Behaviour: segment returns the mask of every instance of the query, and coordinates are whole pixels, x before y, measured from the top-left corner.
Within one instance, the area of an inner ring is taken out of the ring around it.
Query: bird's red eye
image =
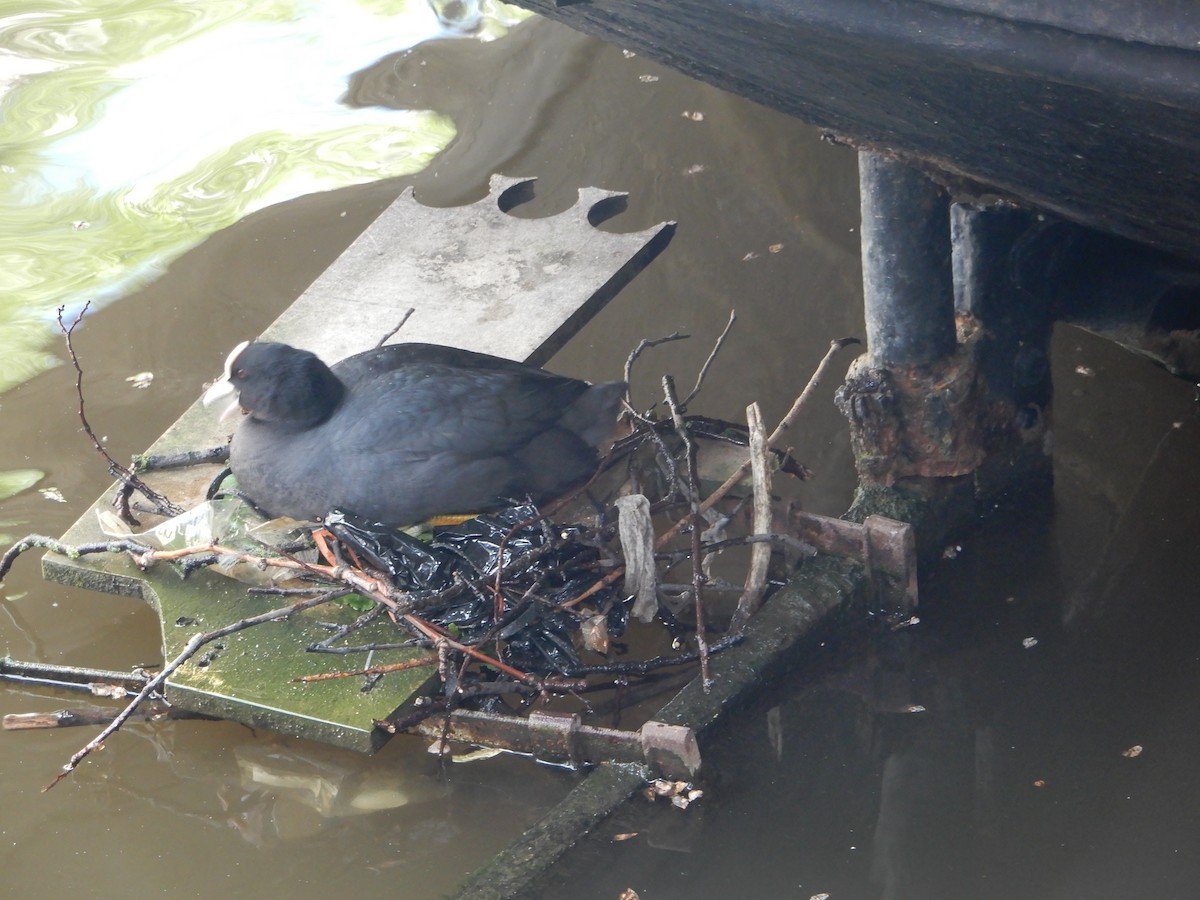
[[[234,377],[241,379],[246,377],[247,371],[243,368],[238,368],[234,373]]]

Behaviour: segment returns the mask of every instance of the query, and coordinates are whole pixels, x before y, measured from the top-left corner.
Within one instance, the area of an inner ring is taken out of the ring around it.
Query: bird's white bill
[[[221,378],[210,386],[202,396],[202,402],[204,406],[209,407],[224,400],[229,401],[222,409],[219,417],[220,421],[225,421],[234,415],[240,408],[239,399],[234,385],[226,378]]]
[[[225,421],[234,415],[240,408],[239,400],[236,389],[231,380],[233,363],[250,342],[242,341],[229,354],[226,359],[222,376],[206,390],[202,397],[202,403],[207,407],[219,401],[232,396],[232,400],[222,411],[219,417],[220,421]]]

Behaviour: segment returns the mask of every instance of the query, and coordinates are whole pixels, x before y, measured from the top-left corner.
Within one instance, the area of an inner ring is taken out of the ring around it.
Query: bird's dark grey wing
[[[554,426],[565,409],[588,388],[586,383],[527,369],[516,371],[465,369],[423,361],[418,368],[402,367],[359,384],[353,391],[356,401],[351,412],[340,411],[333,423],[342,450],[415,460],[446,452],[481,458],[508,454]]]

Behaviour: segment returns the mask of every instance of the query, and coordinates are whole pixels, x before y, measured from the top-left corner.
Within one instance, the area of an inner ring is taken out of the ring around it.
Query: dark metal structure
[[[1125,237],[1192,260],[1200,260],[1200,180],[1195,176],[1200,134],[1200,5],[1184,0],[719,0],[517,0],[521,5],[610,42],[639,51],[692,76],[846,136],[860,146],[878,148],[928,162],[954,180],[959,190],[1000,194],[1090,228]]]

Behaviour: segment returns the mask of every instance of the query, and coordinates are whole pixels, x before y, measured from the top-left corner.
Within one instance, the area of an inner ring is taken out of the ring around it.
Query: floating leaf
[[[0,500],[8,498],[28,489],[45,477],[45,473],[39,470],[28,469],[0,472]]]

